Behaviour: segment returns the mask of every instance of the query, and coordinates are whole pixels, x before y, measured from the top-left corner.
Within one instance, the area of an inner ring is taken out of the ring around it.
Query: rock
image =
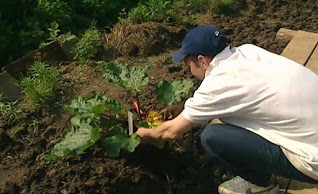
[[[80,40],[74,35],[72,35],[72,36],[68,38],[62,43],[60,43],[61,47],[63,50],[66,56],[68,61],[73,61],[74,59],[74,54],[72,52],[73,46]]]
[[[18,100],[21,96],[21,89],[15,84],[16,80],[8,73],[7,72],[4,72],[0,73],[0,93],[2,93],[3,94],[5,98],[3,99],[6,101],[12,102]]]

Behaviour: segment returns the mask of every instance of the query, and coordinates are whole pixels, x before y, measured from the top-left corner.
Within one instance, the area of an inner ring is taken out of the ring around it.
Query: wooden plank
[[[297,31],[289,29],[284,28],[280,28],[277,33],[276,36],[276,41],[288,42],[292,40],[292,38],[296,35]]]
[[[304,182],[301,182],[296,180],[292,180],[287,193],[290,194],[317,194],[318,192],[318,184],[312,184]],[[289,179],[281,177],[278,177],[278,181],[280,190],[279,189],[279,194],[283,194],[288,184]]]
[[[294,37],[290,42],[285,48],[281,54],[281,55],[286,57],[299,63],[304,66],[312,53],[318,42],[318,34],[309,32],[301,31],[299,30]]]
[[[308,61],[305,66],[309,69],[317,74],[318,74],[318,45],[317,45],[314,51]]]

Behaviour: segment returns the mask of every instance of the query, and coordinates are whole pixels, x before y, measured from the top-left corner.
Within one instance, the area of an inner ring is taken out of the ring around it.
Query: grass
[[[31,107],[36,109],[43,108],[48,108],[51,104],[51,103],[55,96],[61,81],[61,75],[55,67],[50,67],[42,62],[35,62],[29,70],[29,75],[21,80],[17,85],[22,89],[22,93],[23,93],[26,100],[30,102]]]
[[[5,97],[4,97],[2,93],[0,93],[0,116],[2,115],[9,123],[13,123],[21,120],[23,116],[21,107],[17,104],[17,101],[13,102],[4,102]]]

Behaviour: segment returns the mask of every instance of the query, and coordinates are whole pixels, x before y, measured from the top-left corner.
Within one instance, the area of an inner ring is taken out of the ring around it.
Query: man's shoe
[[[278,185],[276,181],[273,181],[273,183],[266,187],[264,187],[258,186],[249,182],[238,176],[236,176],[236,177],[221,184],[218,188],[218,192],[221,194],[277,194],[279,190],[279,189]]]

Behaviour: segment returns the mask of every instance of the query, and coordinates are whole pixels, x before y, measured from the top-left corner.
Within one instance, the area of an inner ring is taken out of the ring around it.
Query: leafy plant
[[[141,22],[150,21],[169,22],[182,21],[181,15],[177,13],[172,11],[171,8],[173,4],[173,1],[165,0],[151,0],[147,1],[140,1],[136,7],[131,10],[128,14],[128,20],[139,23]]]
[[[20,121],[23,117],[22,110],[20,106],[19,106],[17,101],[13,102],[4,102],[4,98],[5,99],[2,93],[0,93],[0,115],[1,115],[10,123],[12,123]]]
[[[189,94],[190,89],[193,87],[193,83],[192,81],[184,80],[182,81],[175,81],[171,83],[167,81],[162,81],[160,82],[158,87],[157,87],[156,91],[158,94],[157,99],[167,105],[171,105],[175,102],[180,102],[182,99],[183,98],[187,97]]]
[[[26,99],[30,101],[32,106],[36,109],[40,108],[42,106],[49,107],[51,101],[55,96],[58,88],[61,81],[61,75],[55,67],[50,67],[42,62],[34,62],[34,63],[29,70],[28,76],[23,78],[22,80],[18,82],[18,86],[22,89],[22,93],[24,93]]]
[[[90,29],[86,30],[82,37],[79,41],[74,47],[72,52],[75,54],[74,59],[78,60],[82,62],[87,62],[90,58],[94,57],[97,53],[100,45],[101,45],[101,36],[99,31],[94,27],[93,27]]]
[[[150,110],[144,113],[140,108],[139,97],[138,91],[139,93],[141,88],[142,87],[148,84],[149,80],[149,79],[146,73],[150,67],[149,65],[144,68],[138,67],[133,67],[129,70],[128,64],[119,65],[115,65],[115,64],[110,62],[105,65],[106,69],[105,68],[106,73],[103,75],[103,79],[107,79],[110,84],[114,84],[124,88],[128,91],[130,92],[130,97],[134,107],[137,112],[140,119],[145,119],[145,118]]]
[[[51,23],[49,29],[48,27],[49,36],[48,41],[57,41],[61,44],[62,43],[70,37],[72,36],[72,33],[70,32],[65,33],[65,34],[59,32],[61,32],[59,28],[59,24],[55,21]],[[48,44],[49,43],[42,43],[42,46],[44,46]]]
[[[127,134],[128,124],[128,119],[121,105],[116,101],[105,96],[94,95],[87,99],[80,97],[73,100],[67,109],[74,111],[74,116],[71,120],[71,125],[69,131],[63,140],[57,144],[53,148],[46,158],[47,162],[49,162],[56,158],[60,158],[65,156],[71,154],[76,156],[84,151],[89,147],[100,141],[101,146],[105,149],[107,156],[112,157],[118,157],[122,148],[132,153],[140,143],[140,139],[138,135],[134,133],[130,136]],[[133,125],[135,130],[139,127],[153,128],[158,126],[164,122],[162,115],[151,108],[145,111],[140,107],[139,100],[139,95],[142,87],[146,85],[149,81],[147,73],[149,65],[144,68],[138,67],[133,67],[129,68],[128,64],[116,65],[113,63],[106,63],[105,68],[106,73],[102,76],[110,83],[124,88],[129,92],[133,107],[134,107],[136,116],[133,121]],[[157,97],[162,102],[174,103],[180,101],[188,92],[192,85],[189,81],[175,81],[170,83],[166,82],[160,83],[157,90],[158,96],[164,96],[163,92],[169,96],[168,100]],[[164,141],[152,140],[150,143],[160,148],[164,146]],[[166,92],[165,88],[170,88]]]
[[[130,138],[127,134],[127,131],[125,130],[121,127],[115,126],[107,133],[107,138],[101,140],[101,144],[104,149],[109,157],[118,157],[122,148],[124,148],[130,152],[134,152],[135,148],[139,145],[141,141],[139,136],[136,133],[130,136]]]
[[[68,110],[72,110],[74,113],[74,117],[71,118],[71,125],[69,130],[64,139],[54,146],[50,153],[46,157],[46,161],[49,162],[56,158],[61,158],[69,154],[76,156],[80,154],[88,148],[96,143],[101,137],[102,127],[108,127],[111,129],[107,133],[109,137],[113,136],[118,128],[120,127],[115,125],[126,121],[126,120],[118,118],[121,114],[122,108],[116,101],[104,96],[94,95],[86,100],[81,96],[71,101],[70,105],[66,107]],[[114,151],[111,149],[125,148],[128,146],[130,146],[126,149],[131,150],[133,149],[129,143],[129,145],[122,143],[121,145],[119,139],[130,142],[129,138],[123,138],[123,133],[118,133],[119,138],[113,137],[109,139],[104,139],[102,144],[105,145],[109,141],[117,141],[116,148],[107,147],[106,151],[107,155],[114,156]],[[104,115],[105,110],[108,110],[110,114]],[[138,140],[138,138],[134,137],[132,139]],[[109,149],[111,153],[109,155],[108,153]],[[114,122],[107,122],[109,121],[116,121]],[[139,141],[140,144],[140,138]]]

